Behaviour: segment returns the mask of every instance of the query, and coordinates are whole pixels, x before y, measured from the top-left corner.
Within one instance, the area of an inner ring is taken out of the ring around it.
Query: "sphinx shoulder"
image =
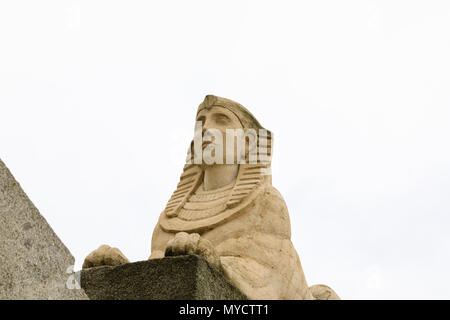
[[[271,185],[266,185],[262,191],[257,200],[262,207],[273,212],[278,212],[281,214],[288,214],[288,211],[286,203],[280,192],[276,188]]]
[[[263,188],[263,190],[255,200],[255,210],[250,214],[256,214],[259,218],[255,221],[258,221],[260,231],[289,239],[291,234],[289,212],[285,201],[280,192],[275,187],[268,185]]]

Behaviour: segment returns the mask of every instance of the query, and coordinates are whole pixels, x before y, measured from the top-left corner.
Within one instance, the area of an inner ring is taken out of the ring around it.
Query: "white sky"
[[[273,184],[282,193],[290,211],[293,242],[298,252],[309,284],[322,283],[332,286],[343,299],[450,298],[450,236],[448,232],[450,220],[450,124],[450,2],[446,1],[214,1],[4,1],[0,2],[0,156],[75,257],[79,269],[86,254],[104,243],[119,247],[133,262],[149,257],[151,234],[158,217],[177,184],[189,142],[193,136],[195,111],[205,95],[210,93],[236,100],[251,110],[263,126],[275,133]]]

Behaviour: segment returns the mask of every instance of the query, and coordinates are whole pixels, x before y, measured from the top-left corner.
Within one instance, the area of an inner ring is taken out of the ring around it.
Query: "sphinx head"
[[[214,96],[208,94],[197,110],[195,135],[188,152],[187,161],[177,187],[167,204],[165,210],[165,216],[169,219],[174,219],[175,223],[161,219],[160,224],[167,230],[184,230],[177,218],[180,211],[188,199],[202,183],[206,172],[213,170],[233,167],[237,172],[233,179],[234,186],[227,197],[226,208],[236,208],[250,198],[254,191],[262,184],[271,184],[271,173],[270,168],[271,164],[272,136],[270,132],[262,127],[252,114],[240,104],[231,100]],[[228,143],[228,138],[233,134],[233,143]],[[209,166],[218,166],[213,169]],[[225,164],[234,166],[221,166]]]
[[[241,164],[259,161],[257,160],[259,139],[268,137],[268,131],[264,129],[252,114],[244,107],[240,104],[231,100],[211,95],[207,95],[197,110],[195,132],[194,139],[189,150],[188,161],[205,166],[211,165],[230,164]]]

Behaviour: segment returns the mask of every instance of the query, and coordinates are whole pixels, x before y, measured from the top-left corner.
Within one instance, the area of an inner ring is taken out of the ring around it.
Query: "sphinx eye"
[[[219,123],[224,124],[228,123],[230,120],[231,119],[227,116],[223,114],[216,114],[214,117],[215,121]]]

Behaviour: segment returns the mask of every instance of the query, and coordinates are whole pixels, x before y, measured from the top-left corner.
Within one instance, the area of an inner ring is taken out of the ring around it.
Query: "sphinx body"
[[[254,198],[246,207],[238,211],[234,217],[215,226],[205,226],[199,229],[194,229],[202,238],[210,241],[220,261],[220,268],[226,277],[237,287],[251,299],[312,299],[313,297],[307,285],[299,258],[290,240],[290,228],[289,215],[284,201],[279,192],[269,184],[265,183],[256,188]],[[164,256],[167,244],[176,234],[166,230],[158,223],[154,231],[152,239],[152,254],[150,258],[159,258]],[[227,191],[219,191],[208,195],[219,197]],[[204,194],[199,186],[200,192],[194,193],[194,197]]]
[[[284,200],[278,191],[273,187],[270,172],[272,149],[272,134],[263,128],[250,112],[241,105],[231,100],[209,95],[198,108],[197,121],[201,121],[202,133],[212,128],[224,132],[228,128],[257,130],[254,146],[247,145],[239,155],[236,151],[235,163],[231,165],[217,164],[191,163],[196,156],[195,147],[191,144],[190,153],[179,182],[161,215],[153,232],[150,259],[161,258],[168,256],[191,254],[201,255],[228,278],[231,283],[238,288],[251,299],[340,299],[329,286],[322,285],[308,286],[298,255],[291,241],[291,230],[288,210]],[[86,258],[83,268],[107,264],[113,265],[129,262],[118,249],[102,246]],[[238,158],[248,160],[256,153],[256,162],[244,161],[237,161]],[[224,155],[231,149],[224,148]]]
[[[331,288],[323,285],[308,287],[298,255],[291,241],[291,230],[288,210],[284,200],[280,194],[271,184],[270,161],[261,161],[257,158],[258,162],[251,164],[240,164],[235,179],[230,183],[220,188],[205,191],[205,166],[190,164],[185,167],[178,186],[161,215],[153,233],[151,258],[160,258],[166,255],[174,255],[194,253],[201,254],[221,271],[237,287],[251,299],[339,299]],[[243,128],[262,129],[260,125],[247,109],[234,101],[214,96],[207,96],[199,108],[198,114],[209,108],[216,107],[228,109],[238,118]],[[257,143],[258,154],[263,150],[265,155],[271,156],[272,145],[270,131],[262,130],[264,137],[258,136]],[[246,158],[251,150],[246,149]]]

